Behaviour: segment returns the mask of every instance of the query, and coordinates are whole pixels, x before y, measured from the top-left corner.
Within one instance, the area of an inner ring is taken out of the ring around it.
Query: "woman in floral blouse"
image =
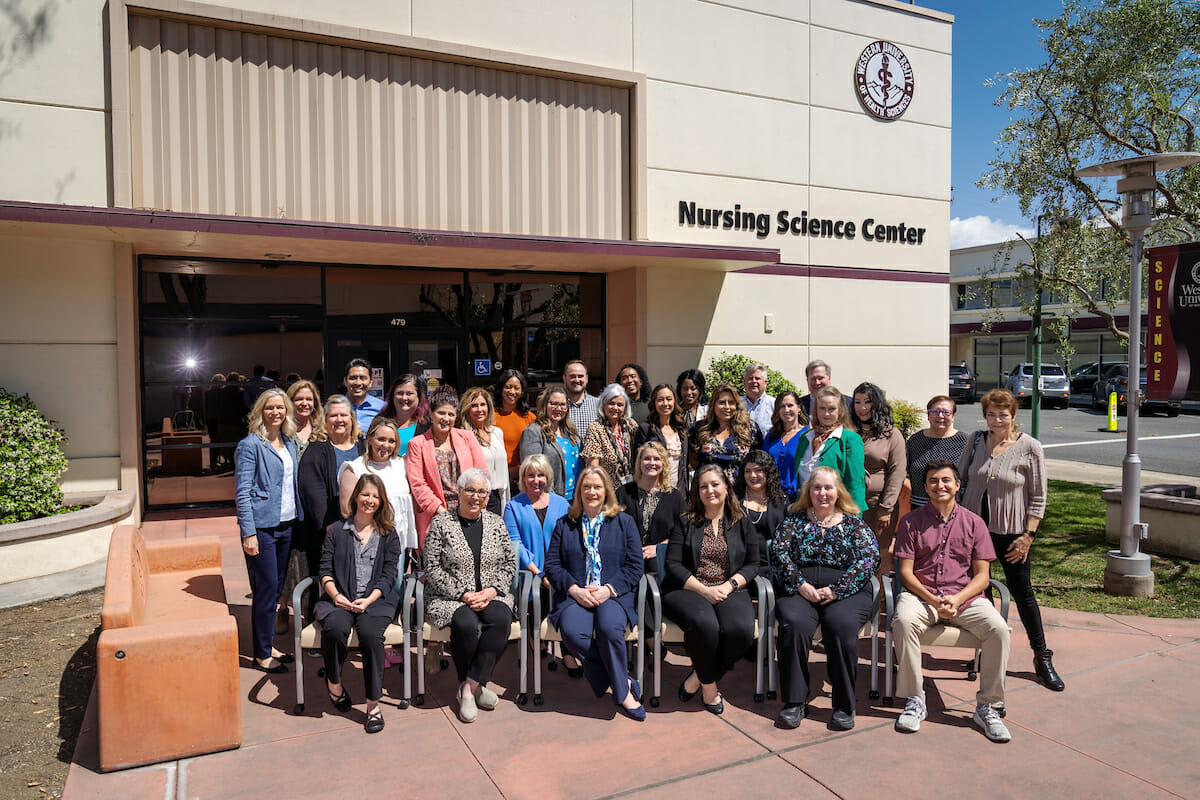
[[[833,715],[828,727],[837,730],[851,730],[855,720],[855,682],[858,653],[858,632],[874,610],[870,581],[881,560],[875,536],[859,515],[859,509],[844,486],[836,470],[822,466],[816,467],[777,531],[770,548],[777,596],[778,654],[783,704],[779,717],[781,727],[797,728],[804,717],[809,688],[809,654],[816,627],[821,626],[833,699]]]
[[[719,465],[724,471],[731,485],[737,482],[747,455],[751,450],[763,449],[763,439],[760,430],[750,419],[737,392],[729,384],[722,384],[714,388],[706,417],[697,424],[694,430],[694,441],[690,447],[695,468],[711,463]]]

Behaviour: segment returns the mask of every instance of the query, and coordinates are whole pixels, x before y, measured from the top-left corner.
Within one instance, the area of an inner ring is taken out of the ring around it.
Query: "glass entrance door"
[[[374,379],[371,392],[386,401],[385,391],[395,379],[406,372],[426,378],[430,392],[442,384],[448,384],[460,391],[466,386],[461,382],[465,372],[462,354],[465,350],[461,334],[431,335],[425,332],[419,337],[410,337],[405,333],[390,331],[330,331],[328,338],[326,363],[330,366],[323,389],[326,395],[344,392],[345,365],[353,358],[365,358],[372,364]]]

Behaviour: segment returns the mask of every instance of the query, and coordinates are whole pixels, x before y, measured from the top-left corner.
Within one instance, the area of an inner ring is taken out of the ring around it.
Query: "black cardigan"
[[[777,504],[769,503],[761,519],[756,525],[754,522],[754,518],[742,502],[743,512],[759,535],[760,559],[760,567],[765,569],[768,565],[767,541],[774,538],[774,534],[786,515],[787,502]]]
[[[637,526],[643,546],[654,545],[669,541],[673,533],[683,526],[682,516],[686,508],[686,501],[683,495],[676,489],[663,493],[648,525],[642,518],[639,499],[645,494],[636,483],[631,481],[619,488],[616,495],[619,503],[625,506],[625,512],[633,518]],[[647,574],[657,574],[657,557],[652,557],[645,560],[645,570]]]
[[[689,430],[685,427],[681,430],[675,430],[680,440],[681,452],[680,461],[674,483],[675,487],[686,497],[689,490]],[[647,442],[654,441],[666,447],[666,442],[659,427],[648,422],[644,422],[639,425],[634,437],[634,456],[636,464],[636,452]]]
[[[400,567],[401,548],[399,537],[394,531],[381,537],[378,552],[374,562],[370,584],[365,589],[364,596],[369,595],[374,589],[379,589],[382,596],[368,606],[365,612],[368,616],[395,618],[400,598],[395,586]],[[356,550],[359,540],[357,534],[346,527],[346,521],[340,521],[330,529],[324,543],[319,575],[332,577],[338,591],[352,600],[356,597]],[[320,620],[337,608],[322,587],[313,614]]]
[[[335,447],[327,441],[310,443],[301,458],[298,473],[299,495],[304,514],[304,521],[301,526],[302,533],[298,545],[307,550],[320,550],[327,528],[342,518],[341,513]],[[355,443],[359,457],[366,452],[365,440],[360,439]]]
[[[666,559],[666,577],[662,591],[683,589],[688,577],[693,576],[700,560],[700,552],[704,534],[704,519],[698,525],[687,521],[672,536],[668,544]],[[725,531],[731,574],[741,574],[749,584],[758,575],[760,558],[758,536],[753,525],[743,516],[735,523],[726,525]]]

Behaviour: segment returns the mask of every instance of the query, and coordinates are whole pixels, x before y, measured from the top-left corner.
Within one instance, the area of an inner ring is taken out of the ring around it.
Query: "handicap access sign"
[[[473,374],[477,377],[489,377],[492,373],[492,363],[490,359],[486,358],[479,359],[474,359],[474,365]]]

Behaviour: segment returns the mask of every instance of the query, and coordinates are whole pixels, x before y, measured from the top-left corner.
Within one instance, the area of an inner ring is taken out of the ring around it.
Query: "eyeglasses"
[[[927,412],[928,415],[932,417],[947,417],[954,416],[955,412],[953,411],[941,409],[932,409]]]
[[[489,489],[475,489],[467,488],[462,490],[462,494],[471,497],[480,498],[487,497],[489,493]]]
[[[567,408],[568,404],[564,402],[548,402],[547,405],[550,408]]]

